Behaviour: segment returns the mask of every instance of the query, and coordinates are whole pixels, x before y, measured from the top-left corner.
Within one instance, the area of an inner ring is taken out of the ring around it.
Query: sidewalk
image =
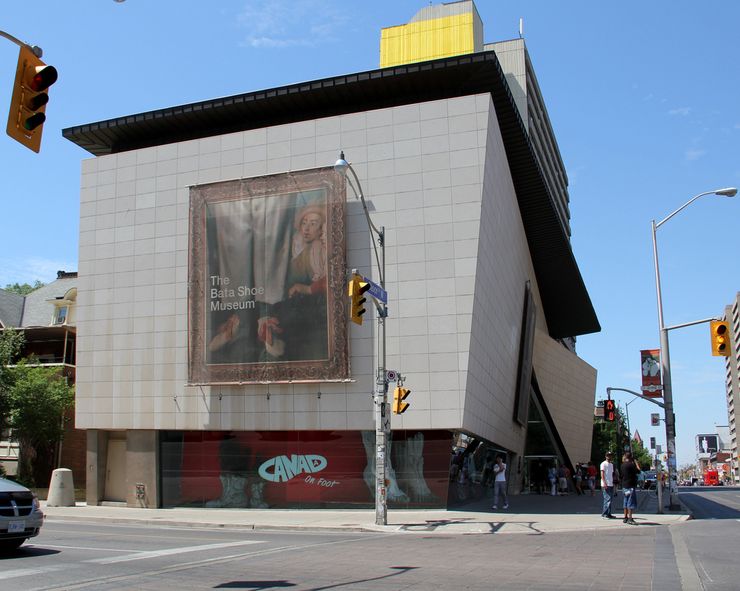
[[[632,528],[620,519],[606,520],[600,517],[602,498],[600,490],[594,497],[571,495],[567,496],[531,495],[510,496],[510,509],[493,511],[488,500],[481,500],[476,504],[459,510],[388,510],[386,527],[375,525],[375,510],[201,509],[197,508],[149,509],[120,506],[88,506],[84,503],[78,503],[73,507],[46,507],[45,500],[41,503],[48,521],[103,521],[109,523],[117,523],[270,530],[362,531],[455,534],[538,534],[594,529]],[[685,506],[679,511],[657,514],[657,499],[654,492],[640,491],[635,519],[639,525],[652,527],[680,522],[692,518]],[[622,513],[622,494],[614,499],[613,512],[618,518]]]

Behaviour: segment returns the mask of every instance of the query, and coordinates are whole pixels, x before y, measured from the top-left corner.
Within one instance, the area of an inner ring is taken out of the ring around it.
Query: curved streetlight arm
[[[359,179],[351,164],[345,160],[343,151],[341,152],[340,158],[335,165],[335,170],[344,176],[352,189],[357,199],[361,202],[367,223],[370,231],[375,233],[378,237],[378,243],[383,250],[385,245],[384,228],[378,229],[373,223],[362,191],[362,187]],[[373,248],[378,268],[381,288],[385,288],[384,275],[384,261],[381,260],[375,240],[373,240]],[[357,185],[356,189],[350,178],[346,177],[346,169],[351,172]]]
[[[628,389],[612,387],[606,387],[607,395],[610,396],[612,391],[620,391],[629,393],[642,399],[657,405],[662,408],[666,406],[662,403],[652,398],[647,397],[637,392]],[[626,404],[629,404],[635,400],[632,400]]]
[[[366,218],[370,227],[380,236],[382,235],[382,232],[375,226],[370,217],[366,202],[362,193],[361,186],[359,179],[351,164],[348,163],[348,169],[352,174],[359,190],[355,189],[350,180],[350,183],[357,198],[361,201]]]
[[[737,193],[737,189],[733,187],[703,192],[695,196],[683,205],[659,222],[654,225],[656,229],[662,225],[702,196],[714,194],[725,196],[732,197]]]
[[[43,52],[41,48],[37,46],[32,46],[22,41],[10,34],[4,31],[0,31],[0,37],[7,39],[20,47],[26,47],[30,48],[33,53],[39,58],[43,57]]]

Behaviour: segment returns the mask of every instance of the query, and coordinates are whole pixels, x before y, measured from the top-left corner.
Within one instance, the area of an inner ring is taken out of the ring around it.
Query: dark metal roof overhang
[[[550,333],[553,339],[598,332],[600,326],[565,232],[563,228],[495,53],[489,51],[357,73],[173,107],[64,129],[63,136],[96,156],[161,145],[182,141],[312,119],[487,92],[492,95],[517,196]]]

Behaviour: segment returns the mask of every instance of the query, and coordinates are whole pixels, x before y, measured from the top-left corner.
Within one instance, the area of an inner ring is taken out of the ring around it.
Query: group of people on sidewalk
[[[599,467],[600,481],[603,499],[602,518],[607,519],[617,519],[612,513],[612,505],[615,494],[615,481],[620,480],[622,487],[624,500],[623,505],[624,515],[623,520],[624,524],[637,525],[633,513],[637,506],[637,490],[638,476],[641,471],[640,465],[630,452],[625,452],[618,477],[615,471],[612,452],[607,452]],[[503,456],[498,455],[492,468],[494,491],[494,501],[492,509],[498,509],[499,497],[503,502],[503,509],[509,509],[508,501],[506,475],[506,465],[503,460]],[[581,484],[585,476],[592,497],[595,493],[595,481],[597,474],[594,463],[589,461],[587,468],[582,472],[583,466],[577,466],[577,475],[573,476],[575,487],[578,494],[586,494]],[[569,472],[568,468],[561,466],[560,472],[553,467],[548,470],[548,476],[553,492],[557,483],[559,490],[565,490],[567,495]]]
[[[566,496],[573,490],[578,495],[586,495],[589,490],[592,497],[595,495],[596,481],[598,474],[596,466],[593,462],[575,464],[573,471],[566,465],[562,464],[558,467],[553,466],[547,467],[539,460],[533,464],[531,475],[532,490],[540,494],[549,494],[553,496]]]
[[[624,499],[623,504],[624,515],[623,522],[632,525],[637,525],[633,517],[633,513],[637,506],[637,486],[638,476],[641,471],[639,463],[635,460],[630,452],[625,452],[620,470],[620,479],[622,486]],[[612,452],[607,452],[604,461],[600,464],[601,484],[603,499],[603,505],[601,517],[605,519],[613,519],[617,518],[612,513],[612,502],[615,495],[615,472],[612,460],[613,456]]]

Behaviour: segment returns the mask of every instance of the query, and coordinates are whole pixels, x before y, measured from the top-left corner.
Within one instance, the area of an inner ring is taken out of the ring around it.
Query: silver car
[[[0,478],[0,553],[16,549],[26,540],[39,534],[44,518],[36,495],[26,487],[4,478]]]

